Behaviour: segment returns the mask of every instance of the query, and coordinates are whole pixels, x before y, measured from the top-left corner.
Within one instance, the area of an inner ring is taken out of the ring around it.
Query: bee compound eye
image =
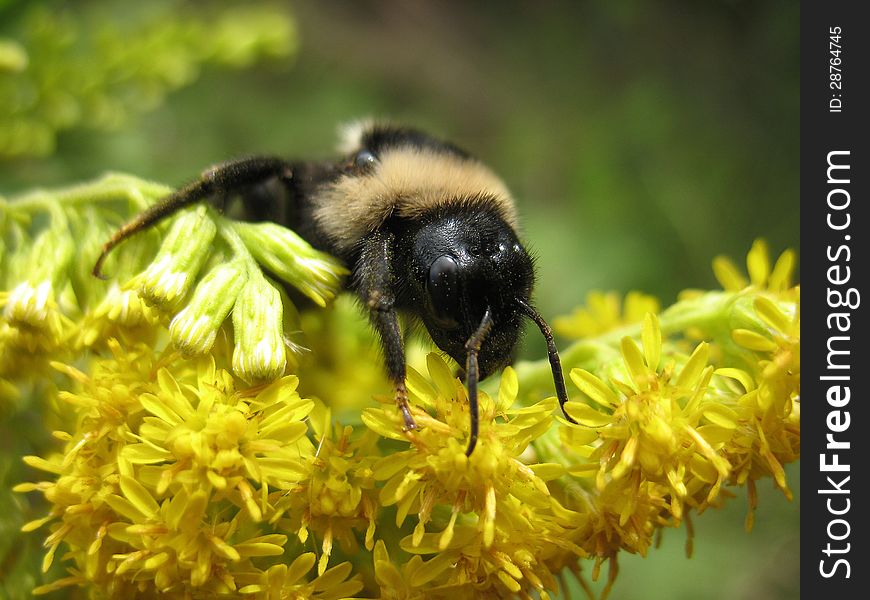
[[[458,313],[459,303],[458,276],[459,267],[453,257],[446,255],[442,255],[435,260],[430,267],[426,286],[431,302],[431,306],[436,318],[445,326],[454,326],[458,323],[455,317]]]
[[[372,167],[377,163],[377,159],[371,151],[363,149],[357,153],[354,159],[355,166],[360,169],[367,169]]]

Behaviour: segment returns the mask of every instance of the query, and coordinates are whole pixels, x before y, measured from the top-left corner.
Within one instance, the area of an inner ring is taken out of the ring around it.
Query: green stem
[[[109,202],[124,199],[128,201],[138,210],[145,208],[157,198],[164,196],[172,191],[169,187],[124,175],[111,173],[96,181],[55,191],[49,190],[39,190],[3,203],[3,207],[11,212],[27,213],[43,211],[50,211],[59,204],[70,205]]]
[[[209,215],[215,222],[218,228],[218,234],[223,238],[230,248],[236,259],[240,260],[245,264],[249,278],[258,274],[262,277],[262,272],[258,264],[239,234],[232,221],[218,214],[210,208]]]

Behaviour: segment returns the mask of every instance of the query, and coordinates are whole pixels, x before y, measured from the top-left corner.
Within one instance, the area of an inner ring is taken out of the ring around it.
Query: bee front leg
[[[387,373],[395,389],[395,401],[403,416],[405,431],[415,430],[417,426],[410,412],[405,384],[406,367],[403,340],[395,307],[393,263],[393,249],[396,235],[388,231],[378,230],[362,240],[361,252],[354,269],[354,284],[369,313],[372,324],[381,339]]]
[[[162,198],[137,215],[115,232],[109,240],[105,243],[92,271],[94,276],[103,279],[102,264],[114,247],[133,235],[152,226],[183,208],[205,199],[217,196],[222,205],[227,196],[251,185],[276,177],[289,181],[293,178],[291,164],[279,158],[265,157],[250,157],[220,164],[209,168],[196,180]]]

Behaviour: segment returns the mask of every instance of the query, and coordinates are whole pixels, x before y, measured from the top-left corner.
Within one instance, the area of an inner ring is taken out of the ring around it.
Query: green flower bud
[[[134,281],[140,286],[140,296],[156,304],[171,308],[183,299],[194,282],[203,263],[211,251],[212,243],[217,231],[215,223],[207,216],[206,207],[201,206],[192,210],[179,213],[163,242],[159,251],[153,262]]]
[[[99,316],[106,316],[110,321],[127,326],[133,326],[145,323],[155,323],[155,313],[142,301],[134,290],[123,290],[114,282],[110,287],[102,301],[94,312]]]
[[[233,223],[234,227],[255,259],[282,280],[294,286],[319,305],[323,306],[334,297],[340,286],[342,276],[349,273],[340,262],[330,255],[316,250],[295,233],[290,230],[273,223]]]
[[[169,328],[171,340],[186,355],[204,354],[210,350],[220,328],[232,309],[238,295],[247,278],[247,272],[240,260],[220,265],[208,272],[196,286],[191,300],[186,307],[173,318]]]
[[[40,328],[48,319],[54,298],[54,291],[51,281],[44,280],[35,285],[27,281],[21,283],[10,292],[4,308],[4,315],[7,320],[13,323],[21,323]]]
[[[283,375],[287,362],[283,328],[283,307],[279,291],[261,276],[251,274],[237,298],[233,312],[233,322],[235,337],[235,346],[233,356],[233,369],[238,376],[247,381],[272,380]]]

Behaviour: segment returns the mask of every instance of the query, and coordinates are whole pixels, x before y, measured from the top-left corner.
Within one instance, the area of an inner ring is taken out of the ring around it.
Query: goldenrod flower
[[[55,206],[51,213],[50,225],[10,257],[8,266],[14,281],[19,282],[2,297],[2,315],[0,319],[0,374],[15,370],[14,361],[22,354],[27,354],[38,363],[38,357],[51,354],[64,347],[72,327],[72,322],[64,313],[77,313],[78,304],[69,282],[69,275],[66,271],[73,256],[73,245],[66,229],[67,220],[63,210]],[[19,375],[32,369],[19,369]]]
[[[104,297],[94,310],[85,313],[78,331],[77,342],[78,346],[91,347],[112,338],[125,337],[125,332],[135,332],[130,338],[142,340],[160,322],[160,313],[141,299],[136,290],[122,290],[116,282],[112,282]]]
[[[49,312],[52,308],[54,294],[52,282],[48,280],[44,280],[35,285],[28,282],[21,283],[9,293],[5,301],[4,316],[8,321],[33,327],[48,328]]]
[[[763,296],[755,297],[753,304],[754,309],[764,328],[762,334],[758,330],[742,329],[732,330],[732,338],[739,345],[760,355],[756,366],[758,375],[760,409],[765,412],[772,409],[778,414],[786,416],[791,412],[791,403],[799,397],[800,383],[800,291],[797,287],[792,293],[797,299],[795,304],[777,303]]]
[[[239,575],[240,582],[254,581],[245,585],[238,590],[240,594],[246,597],[250,595],[266,600],[304,599],[321,600],[343,600],[362,590],[363,584],[358,574],[348,579],[352,571],[352,565],[348,562],[344,562],[320,574],[310,581],[305,578],[315,563],[315,553],[308,552],[300,555],[289,565],[279,564],[269,567],[265,572]]]
[[[730,472],[729,462],[717,453],[699,429],[703,422],[706,406],[705,397],[714,369],[708,365],[707,344],[701,343],[679,367],[672,359],[662,365],[662,339],[658,321],[652,314],[644,322],[642,351],[631,338],[624,338],[621,343],[623,368],[606,382],[584,369],[571,370],[571,379],[592,403],[569,402],[565,408],[580,424],[566,426],[595,428],[599,438],[588,458],[599,463],[596,480],[599,492],[610,486],[622,487],[626,492],[626,502],[621,509],[619,521],[623,524],[634,515],[635,500],[642,497],[641,483],[650,482],[668,489],[664,502],[676,520],[682,519],[684,501],[696,492],[696,479],[704,483],[706,501],[713,500]]]
[[[442,534],[430,533],[406,537],[399,545],[407,552],[419,555],[435,554],[432,559],[425,562],[412,558],[406,565],[400,579],[395,578],[395,569],[388,569],[385,558],[375,557],[376,576],[380,579],[383,591],[388,595],[392,592],[416,587],[424,597],[478,597],[482,594],[503,598],[536,596],[545,600],[558,590],[554,573],[558,569],[551,570],[550,561],[561,567],[561,556],[566,548],[576,556],[583,553],[568,541],[557,541],[550,531],[533,528],[513,531],[509,536],[500,535],[492,541],[487,540],[482,532],[473,525],[458,525],[451,540],[445,545]]]
[[[375,458],[371,455],[373,436],[352,439],[352,428],[336,426],[334,440],[327,425],[314,453],[306,456],[300,463],[300,483],[287,492],[274,492],[270,498],[276,509],[272,519],[282,530],[294,533],[303,544],[312,532],[321,541],[321,555],[317,563],[317,573],[322,577],[325,573],[336,541],[345,549],[358,548],[357,536],[363,535],[365,548],[371,552],[374,542],[378,504],[372,467]]]
[[[762,239],[758,239],[753,244],[746,261],[749,279],[745,277],[729,258],[722,256],[716,257],[713,262],[714,275],[726,291],[738,292],[751,285],[757,289],[764,289],[776,294],[787,292],[791,287],[791,278],[793,274],[796,260],[795,252],[789,248],[780,255],[772,269],[771,268],[767,243]]]
[[[188,362],[169,356],[156,356],[143,345],[130,352],[110,342],[115,358],[99,361],[90,375],[57,364],[82,389],[76,393],[62,393],[60,397],[80,412],[76,432],[55,434],[67,443],[63,455],[48,459],[28,457],[27,464],[56,475],[57,481],[17,486],[18,491],[41,490],[52,506],[50,516],[27,525],[29,530],[51,521],[45,569],[63,541],[77,569],[67,584],[93,583],[112,594],[185,589],[203,596],[237,591],[236,574],[253,572],[260,557],[282,555],[287,536],[260,531],[258,525],[270,509],[265,497],[268,489],[289,489],[299,478],[298,462],[302,452],[313,451],[304,436],[308,428],[303,420],[314,404],[295,393],[296,379],[290,376],[265,387],[239,391],[230,373],[216,367],[211,356]]]
[[[620,295],[615,292],[604,293],[599,291],[592,291],[587,294],[585,305],[574,310],[571,315],[554,319],[553,328],[558,334],[573,338],[584,338],[602,334],[624,326],[641,322],[645,314],[650,313],[657,314],[660,309],[660,303],[655,297],[635,291],[629,292],[621,303]]]
[[[759,319],[766,328],[763,334],[756,330],[740,329],[731,332],[735,342],[751,351],[758,357],[753,375],[747,373],[745,377],[736,377],[745,391],[738,404],[745,426],[739,429],[735,443],[727,448],[734,456],[730,462],[741,467],[736,474],[737,482],[742,483],[770,475],[787,496],[791,496],[782,465],[798,460],[800,451],[800,291],[798,286],[788,293],[797,300],[794,304],[779,303],[762,296],[757,297],[753,304]]]
[[[33,352],[42,352],[55,348],[63,342],[70,321],[61,314],[58,308],[54,286],[50,280],[44,280],[34,285],[29,282],[23,282],[11,291],[6,298],[3,313],[3,320],[9,329],[13,330],[5,338],[10,348],[17,347]]]
[[[548,428],[554,406],[553,398],[516,412],[510,407],[516,395],[516,379],[511,369],[507,369],[497,405],[485,394],[479,395],[480,429],[478,446],[469,458],[466,453],[470,419],[465,389],[461,381],[451,376],[447,365],[437,354],[429,354],[428,366],[435,388],[410,368],[407,384],[414,407],[413,413],[420,429],[413,433],[404,433],[400,418],[393,407],[363,410],[363,422],[374,431],[387,438],[412,441],[412,449],[392,454],[374,466],[376,479],[386,481],[380,494],[380,502],[386,506],[397,504],[401,522],[417,499],[421,501],[415,540],[423,535],[432,507],[437,504],[453,505],[455,513],[472,511],[481,516],[479,527],[485,539],[491,543],[494,538],[498,498],[511,502],[511,487],[525,484],[546,488],[530,468],[518,459],[537,432]],[[444,532],[444,544],[452,535],[453,519]],[[418,408],[419,403],[435,410],[435,417]],[[515,417],[505,424],[496,421],[497,416],[508,418],[510,414]]]
[[[409,370],[407,384],[419,430],[412,433],[402,431],[402,420],[393,407],[363,410],[363,422],[374,431],[389,439],[410,441],[412,448],[383,457],[372,466],[375,480],[384,481],[378,496],[381,506],[396,505],[396,525],[401,526],[410,513],[416,515],[415,531],[402,542],[404,550],[418,554],[439,554],[432,564],[455,567],[443,574],[418,571],[429,589],[444,586],[464,586],[467,591],[491,589],[498,593],[515,593],[522,589],[546,595],[546,589],[555,589],[547,560],[563,561],[566,553],[575,561],[585,552],[570,539],[564,518],[565,511],[550,495],[546,481],[565,473],[559,465],[527,464],[521,460],[531,441],[549,428],[557,401],[552,397],[529,407],[513,408],[517,392],[516,373],[509,367],[503,373],[497,401],[482,393],[479,399],[481,428],[477,448],[469,458],[466,453],[469,419],[465,388],[436,353],[428,355],[428,368],[432,384],[414,370]],[[413,573],[404,575],[411,579],[402,586],[414,585]],[[434,412],[434,416],[420,409],[419,404]],[[376,562],[376,570],[388,568]],[[435,524],[435,532],[426,531]]]
[[[54,287],[50,281],[44,280],[36,285],[26,282],[19,285],[4,298],[0,298],[5,304],[0,323],[0,378],[10,377],[18,379],[45,371],[45,359],[55,353],[63,351],[74,327],[73,321],[61,313],[56,300]]]

